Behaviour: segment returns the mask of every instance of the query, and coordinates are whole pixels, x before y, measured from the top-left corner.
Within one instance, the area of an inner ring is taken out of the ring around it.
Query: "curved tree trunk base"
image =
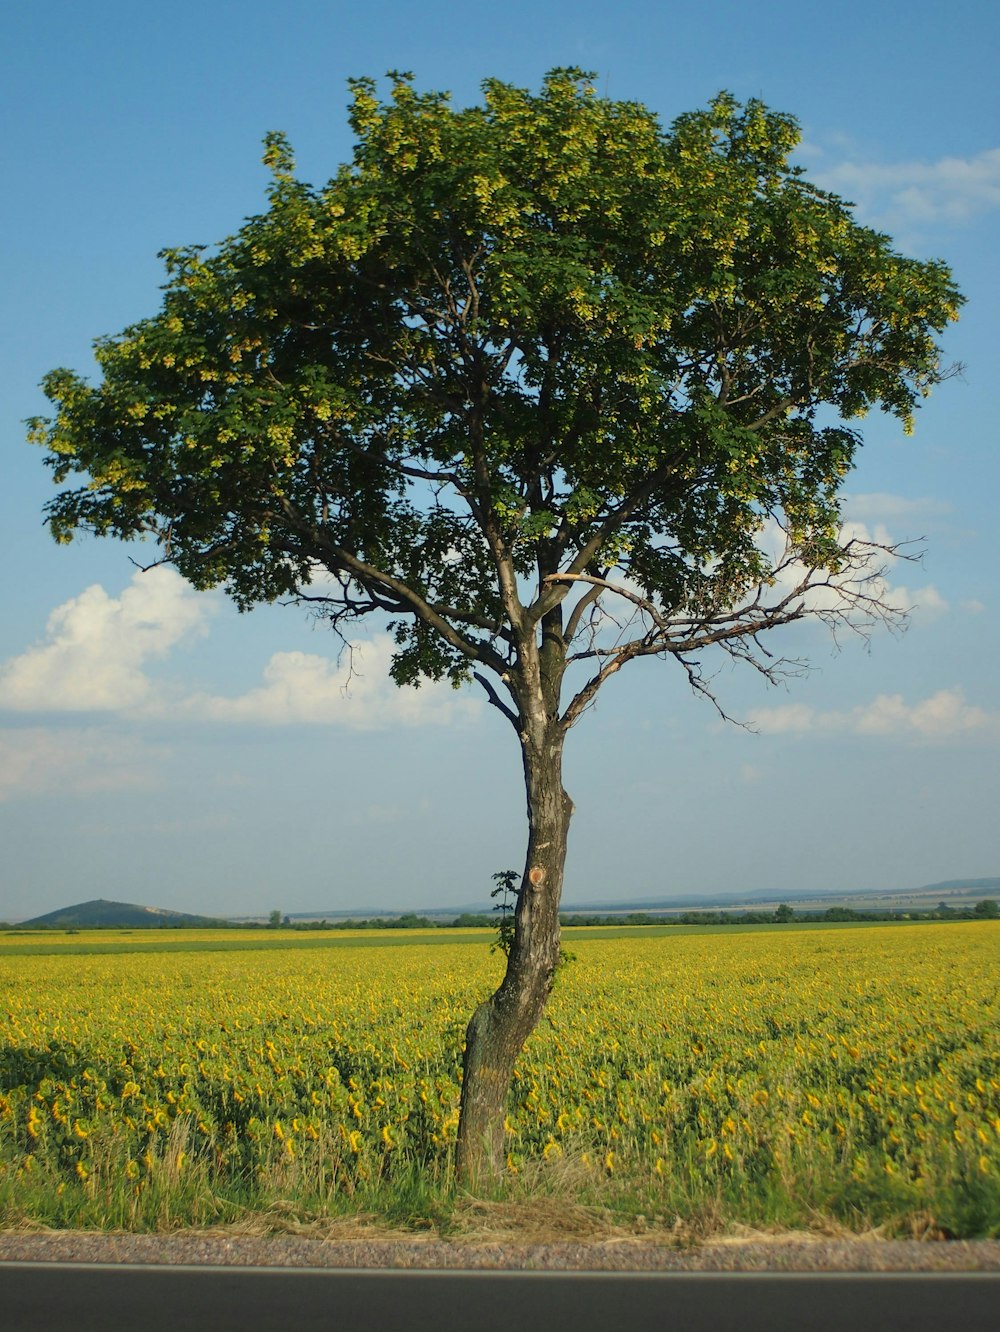
[[[495,1183],[503,1176],[506,1163],[505,1143],[505,1107],[520,1044],[512,1050],[510,1040],[504,1040],[495,1016],[495,995],[476,1009],[467,1027],[459,1134],[456,1149],[456,1173],[460,1184],[472,1190]]]

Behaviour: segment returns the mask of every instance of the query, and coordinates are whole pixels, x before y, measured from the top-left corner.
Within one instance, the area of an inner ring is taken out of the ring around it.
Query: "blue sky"
[[[721,662],[715,688],[729,713],[756,724],[756,733],[724,726],[670,663],[639,662],[611,684],[568,740],[566,783],[576,803],[565,900],[576,902],[728,891],[896,889],[952,877],[1000,875],[996,818],[1000,717],[996,510],[1000,481],[995,404],[1000,326],[996,233],[1000,212],[1000,122],[995,64],[1000,24],[995,6],[958,0],[947,9],[849,0],[821,11],[798,3],[509,3],[499,8],[450,3],[212,2],[147,7],[102,0],[91,6],[35,0],[0,19],[6,71],[0,98],[6,203],[0,218],[3,293],[0,530],[0,918],[20,918],[95,895],[218,914],[450,904],[486,899],[493,871],[522,863],[524,831],[519,758],[510,729],[472,693],[402,695],[385,681],[385,645],[377,637],[362,654],[363,678],[343,697],[333,639],[299,610],[274,606],[239,617],[218,594],[195,595],[168,572],[137,578],[124,547],[88,539],[56,548],[40,523],[50,480],[21,423],[47,406],[36,384],[55,365],[91,371],[91,341],[156,310],[162,246],[218,241],[264,204],[261,140],[270,129],[288,133],[303,177],[322,182],[350,154],[346,78],[401,68],[466,105],[487,76],[536,87],[547,68],[572,63],[594,71],[601,91],[650,104],[666,123],[724,88],[796,115],[804,131],[800,160],[815,180],[855,201],[860,219],[891,232],[902,250],[950,262],[969,301],[945,346],[966,368],[923,407],[912,439],[881,418],[865,422],[866,449],[847,487],[850,518],[895,540],[924,537],[923,561],[891,570],[891,594],[916,607],[908,633],[834,645],[819,626],[801,626],[774,647],[811,658],[813,672],[776,692]]]

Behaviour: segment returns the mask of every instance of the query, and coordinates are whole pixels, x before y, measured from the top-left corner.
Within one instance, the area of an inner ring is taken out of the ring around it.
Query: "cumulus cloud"
[[[226,723],[343,725],[355,729],[451,723],[478,710],[479,702],[456,693],[448,684],[426,684],[419,689],[395,687],[388,674],[393,645],[387,634],[351,646],[338,660],[299,651],[274,653],[263,670],[263,684],[239,696],[187,695],[176,684],[169,692],[149,677],[147,667],[193,633],[203,633],[214,602],[196,592],[175,572],[165,567],[138,574],[117,599],[96,584],[51,612],[45,639],[0,667],[0,707],[13,711],[117,713],[133,717],[181,716]]]
[[[397,687],[388,675],[393,643],[387,634],[353,645],[338,660],[299,651],[274,653],[264,669],[264,684],[236,697],[200,695],[188,699],[184,710],[199,718],[220,722],[262,724],[315,724],[342,725],[355,730],[380,729],[398,725],[447,724],[471,715],[478,710],[479,702],[462,696],[446,683],[426,683],[418,689]]]
[[[157,784],[156,771],[163,758],[163,752],[149,747],[133,736],[119,736],[97,729],[51,729],[33,727],[0,731],[0,803],[19,796],[86,794],[115,790],[152,788]]]
[[[45,640],[7,662],[0,672],[0,707],[21,711],[86,711],[111,712],[140,710],[151,706],[156,692],[144,669],[148,662],[164,657],[182,638],[204,629],[211,603],[201,597],[175,572],[162,566],[137,575],[119,597],[112,597],[97,583],[55,609],[49,616]]]
[[[753,719],[754,727],[765,734],[809,734],[817,737],[848,734],[899,738],[929,742],[943,742],[961,738],[993,741],[1000,740],[1000,712],[992,712],[967,702],[960,688],[942,690],[913,704],[907,703],[901,694],[883,694],[866,704],[844,711],[821,711],[798,703],[760,710]]]
[[[861,216],[877,226],[891,230],[903,227],[925,227],[931,225],[961,225],[1000,207],[1000,148],[992,148],[971,157],[948,156],[933,162],[918,161],[890,164],[847,161],[815,173],[816,183],[854,202]]]
[[[879,603],[891,611],[928,617],[940,614],[948,609],[948,603],[933,584],[911,588],[895,583],[892,576],[901,560],[885,548],[893,545],[893,539],[883,523],[870,524],[850,519],[841,526],[839,537],[842,546],[854,541],[860,549],[871,544],[872,550],[858,565],[809,590],[802,599],[811,611],[840,612],[855,621],[860,617],[852,607],[852,597],[862,593],[867,600]],[[759,533],[758,544],[775,568],[774,600],[793,592],[807,574],[806,566],[786,557],[787,536],[774,520],[768,520]]]

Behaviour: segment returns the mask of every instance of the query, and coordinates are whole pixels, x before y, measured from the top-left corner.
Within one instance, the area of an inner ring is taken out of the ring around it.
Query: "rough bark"
[[[529,838],[525,868],[515,914],[515,934],[504,979],[493,995],[476,1009],[467,1028],[456,1164],[459,1181],[472,1188],[497,1177],[505,1167],[504,1132],[505,1110],[516,1058],[542,1015],[560,956],[559,910],[572,804],[562,785],[562,752],[565,732],[552,718],[545,724],[521,732],[528,811]]]

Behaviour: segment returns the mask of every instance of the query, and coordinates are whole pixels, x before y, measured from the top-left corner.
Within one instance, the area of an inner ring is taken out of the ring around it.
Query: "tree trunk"
[[[504,1129],[506,1103],[517,1055],[540,1019],[553,982],[560,955],[559,906],[562,889],[568,830],[573,806],[562,785],[562,752],[565,732],[558,722],[549,722],[534,741],[524,732],[521,736],[528,811],[529,832],[527,858],[515,914],[515,934],[504,979],[494,994],[477,1008],[467,1028],[456,1164],[458,1179],[469,1188],[497,1178],[505,1166]]]

